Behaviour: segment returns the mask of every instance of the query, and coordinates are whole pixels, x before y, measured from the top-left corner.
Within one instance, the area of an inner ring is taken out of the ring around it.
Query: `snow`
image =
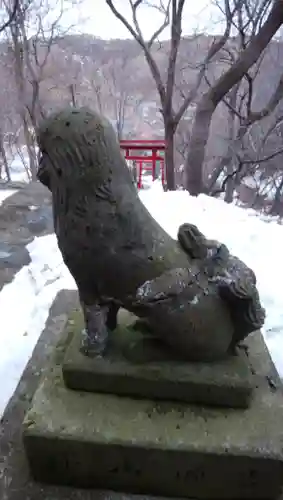
[[[48,318],[49,310],[58,291],[62,289],[75,289],[74,280],[64,265],[60,254],[58,250],[56,238],[52,235],[47,235],[33,240],[27,247],[32,260],[30,265],[23,267],[16,275],[12,282],[4,286],[0,294],[1,328],[0,373],[0,380],[5,380],[0,389],[0,416],[2,415],[6,406],[18,383],[22,373],[29,359]]]
[[[29,160],[26,148],[26,146],[21,146],[21,154],[14,152],[12,157],[7,151],[7,158],[8,160],[11,179],[12,182],[29,182],[29,178],[25,164],[27,168],[29,164]],[[38,148],[35,149],[36,155],[38,151]]]
[[[158,181],[152,184],[150,189],[140,191],[140,197],[153,216],[172,237],[176,238],[178,226],[185,222],[193,222],[209,238],[217,239],[226,244],[231,252],[243,260],[254,269],[258,280],[258,287],[262,302],[267,311],[267,317],[263,332],[267,344],[280,375],[283,377],[283,295],[281,291],[283,280],[283,265],[281,265],[283,242],[283,227],[274,219],[262,216],[253,210],[248,210],[232,205],[228,205],[220,200],[201,195],[197,198],[190,197],[186,191],[164,192]],[[31,257],[31,263],[20,270],[11,283],[3,287],[0,297],[1,325],[0,380],[5,380],[5,384],[1,384],[0,395],[0,416],[14,391],[47,320],[50,307],[58,291],[62,289],[76,289],[75,283],[63,262],[57,246],[55,234],[34,239],[27,247]]]
[[[10,196],[16,193],[17,191],[18,190],[6,189],[2,189],[4,190],[0,190],[0,206],[4,200]]]
[[[10,170],[11,180],[14,182],[28,182],[29,180],[27,172],[23,164],[23,162],[21,158],[18,154],[16,154],[10,165]],[[28,158],[24,155],[23,154],[23,159],[26,163],[28,166]]]
[[[257,278],[257,284],[263,306],[266,308],[267,314],[266,322],[262,331],[274,362],[282,378],[283,376],[283,295],[281,290],[283,281],[282,249],[283,245],[283,227],[278,223],[276,218],[261,215],[251,209],[247,210],[231,204],[227,204],[221,200],[203,195],[196,197],[190,197],[187,191],[163,192],[162,188],[159,183],[155,182],[151,189],[139,192],[141,199],[153,216],[159,223],[172,237],[176,238],[178,227],[185,222],[191,222],[197,225],[207,238],[216,239],[226,244],[230,252],[241,259],[255,271]]]
[[[21,157],[17,154],[16,154],[14,158],[10,163],[10,167],[9,165],[10,170],[11,180],[13,182],[28,182],[29,180],[27,173],[27,172],[24,167]],[[0,206],[4,200],[10,196],[16,193],[18,191],[15,189],[5,189],[3,186],[3,189],[0,189]],[[23,155],[23,157],[24,161],[28,161],[24,150]]]

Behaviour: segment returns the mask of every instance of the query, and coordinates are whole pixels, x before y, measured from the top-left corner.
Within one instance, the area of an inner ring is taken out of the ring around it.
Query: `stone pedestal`
[[[227,366],[220,371],[219,365],[214,367],[218,375],[213,375],[213,367],[209,367],[212,379],[211,392],[220,384],[220,372],[224,378],[223,387],[231,380],[231,393],[235,388],[243,387],[243,379],[254,383],[255,390],[248,408],[223,408],[193,404],[187,401],[197,401],[197,386],[202,393],[201,400],[210,390],[204,391],[189,367],[187,376],[183,368],[178,372],[175,365],[165,374],[160,368],[162,361],[153,361],[155,368],[152,373],[143,365],[147,376],[143,376],[141,360],[133,362],[126,356],[123,371],[114,346],[109,352],[104,364],[90,364],[88,360],[75,354],[77,342],[76,332],[80,321],[80,316],[75,315],[62,335],[51,364],[36,393],[30,410],[26,416],[23,426],[24,444],[32,475],[36,480],[76,486],[117,490],[134,493],[203,499],[222,499],[249,498],[274,499],[279,496],[283,479],[283,402],[280,384],[260,333],[250,336],[243,359],[230,361],[240,368],[237,377]],[[154,372],[156,381],[161,381],[163,399],[166,395],[165,384],[169,380],[171,402],[151,399],[158,393],[158,383],[146,399],[144,380],[152,380]],[[174,382],[177,393],[179,384],[183,387],[179,395],[191,391],[193,398],[188,395],[186,403],[178,401],[180,397],[174,397]],[[209,377],[203,365],[199,373],[204,375],[205,385],[209,384]],[[128,397],[133,392],[135,383],[139,385],[138,398]],[[83,387],[87,390],[72,390],[66,387],[64,380],[76,389]],[[82,377],[76,387],[74,373]],[[134,377],[136,382],[131,385],[126,378]],[[103,370],[107,379],[107,383],[103,382]],[[116,391],[124,396],[109,394]],[[222,397],[228,393],[226,388],[222,392]],[[114,381],[120,376],[119,384]],[[89,392],[94,389],[101,392]]]
[[[172,361],[172,352],[165,351],[157,340],[153,342],[151,338],[134,329],[136,317],[122,310],[119,316],[120,326],[112,337],[108,349],[103,358],[91,359],[80,353],[81,331],[83,324],[82,316],[79,312],[75,317],[76,326],[72,340],[67,348],[63,364],[63,376],[65,384],[69,389],[113,394],[147,399],[179,401],[183,402],[228,407],[248,407],[254,387],[254,376],[250,368],[249,355],[246,349],[238,349],[236,356],[232,356],[221,362],[213,363],[189,363],[178,360]]]

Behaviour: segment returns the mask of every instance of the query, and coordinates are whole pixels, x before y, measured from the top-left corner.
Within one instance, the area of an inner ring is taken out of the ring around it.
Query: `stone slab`
[[[207,408],[179,403],[132,399],[111,395],[69,390],[64,385],[61,367],[66,347],[70,341],[70,333],[66,330],[56,350],[49,370],[45,374],[23,423],[23,438],[26,453],[33,478],[39,481],[90,488],[98,488],[150,495],[159,495],[200,499],[274,499],[279,496],[283,480],[283,402],[281,389],[261,336],[255,335],[250,338],[251,359],[256,372],[257,386],[251,407],[245,410],[239,409]]]
[[[63,364],[63,375],[66,386],[71,389],[95,392],[110,393],[135,397],[180,401],[198,404],[206,404],[230,407],[248,407],[250,402],[255,383],[255,378],[250,366],[249,358],[246,349],[238,349],[238,355],[230,357],[226,360],[212,364],[208,363],[189,363],[178,360],[172,361],[172,352],[168,353],[149,338],[132,328],[137,318],[124,310],[119,313],[119,326],[112,336],[109,349],[103,358],[91,359],[80,353],[81,331],[83,327],[82,313],[78,309],[70,319],[68,327],[73,332],[73,337],[67,349]]]

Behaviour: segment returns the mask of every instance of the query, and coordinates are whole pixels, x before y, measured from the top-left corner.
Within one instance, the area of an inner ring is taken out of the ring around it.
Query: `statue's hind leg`
[[[81,301],[81,304],[83,311],[85,323],[85,328],[82,333],[82,337],[81,352],[89,357],[102,356],[108,344],[109,331],[114,330],[117,325],[117,315],[119,307],[112,303],[104,304],[95,303],[91,305],[87,305],[85,302]]]

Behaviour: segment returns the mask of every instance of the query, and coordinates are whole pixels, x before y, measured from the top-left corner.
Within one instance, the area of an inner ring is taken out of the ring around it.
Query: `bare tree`
[[[222,157],[218,165],[213,165],[207,188],[208,193],[214,195],[225,190],[225,201],[232,202],[234,191],[244,177],[250,174],[250,169],[249,152],[259,150],[261,151],[262,158],[266,155],[264,145],[267,139],[262,137],[262,143],[253,136],[260,136],[260,128],[259,124],[273,113],[283,97],[283,73],[281,76],[266,104],[259,111],[253,112],[252,105],[255,99],[255,92],[257,76],[264,58],[262,56],[253,70],[246,73],[242,81],[235,85],[223,100],[228,109],[228,130],[227,151]],[[215,189],[215,185],[219,177],[223,171],[227,177],[222,182],[221,190]],[[256,154],[257,158],[254,163],[260,163],[260,157]],[[243,48],[243,41],[245,37],[241,36],[241,48]],[[253,134],[253,130],[256,130],[256,134]]]
[[[4,167],[4,171],[6,176],[6,180],[10,182],[11,178],[9,166],[6,152],[5,148],[4,139],[4,135],[2,130],[0,128],[0,156],[3,163],[2,163]],[[2,166],[0,163],[0,178],[1,180],[2,172]]]
[[[236,169],[231,169],[222,181],[220,188],[215,188],[211,195],[216,195],[222,192],[228,193],[233,197],[234,190],[235,186],[234,182],[236,178],[236,186],[243,184],[249,187],[251,196],[250,205],[254,206],[264,201],[267,196],[271,199],[272,192],[274,193],[273,202],[273,207],[281,201],[281,192],[282,190],[281,181],[283,170],[281,165],[282,161],[283,151],[281,134],[282,130],[282,114],[274,118],[264,134],[261,133],[261,127],[258,123],[258,129],[254,131],[254,134],[248,133],[250,147],[243,152],[239,152],[235,155],[238,162]],[[230,193],[228,186],[232,181],[232,192]],[[281,127],[280,136],[276,133]],[[229,162],[232,157],[228,157]],[[252,192],[254,194],[252,201]],[[230,199],[225,201],[231,201]]]
[[[1,88],[1,97],[0,136],[0,178],[10,181],[10,163],[13,156],[12,147],[12,143],[15,136],[15,132],[19,129],[19,119],[16,113],[16,105],[17,95],[15,87],[9,66],[9,59],[6,54],[2,52],[2,56],[0,60]]]
[[[136,120],[140,105],[142,101],[142,97],[137,95],[133,95],[131,91],[133,87],[134,76],[131,69],[131,62],[127,54],[121,54],[121,57],[114,60],[104,69],[104,73],[110,99],[110,104],[114,112],[114,121],[118,138],[120,140],[124,138],[125,132],[129,135],[129,130],[125,131],[125,128],[126,122],[132,123],[133,128],[134,127],[133,118]]]
[[[174,172],[174,140],[176,131],[180,121],[189,107],[195,100],[209,63],[213,61],[218,53],[228,40],[230,33],[233,19],[238,7],[238,1],[236,0],[234,7],[230,10],[229,0],[226,0],[226,29],[221,37],[216,37],[211,45],[205,58],[199,65],[196,77],[194,82],[187,91],[182,93],[182,100],[176,111],[174,95],[176,88],[177,61],[182,34],[182,18],[185,0],[169,0],[165,5],[161,0],[159,6],[154,6],[164,14],[163,22],[160,26],[147,42],[144,38],[140,26],[137,19],[137,11],[140,5],[148,2],[141,0],[129,0],[132,12],[132,24],[118,11],[112,0],[105,0],[113,13],[124,25],[139,44],[143,51],[152,75],[154,79],[161,103],[161,111],[163,118],[166,143],[166,153],[165,157],[168,189],[174,189],[175,185]],[[164,82],[162,75],[155,58],[153,48],[163,30],[170,25],[170,45],[167,63],[167,69]],[[198,124],[191,138],[197,145],[196,132],[199,128]]]
[[[166,162],[167,184],[168,189],[174,189],[175,185],[174,170],[174,137],[178,123],[192,100],[195,94],[189,94],[176,113],[173,108],[174,86],[175,81],[176,65],[182,30],[182,16],[185,0],[170,0],[164,4],[161,0],[158,9],[164,16],[159,28],[151,36],[150,40],[146,41],[142,33],[138,20],[137,13],[140,6],[146,2],[142,0],[129,0],[132,13],[132,23],[129,22],[117,9],[112,0],[105,0],[114,15],[120,20],[140,46],[143,52],[156,85],[160,100],[162,113],[164,124],[165,137],[167,145],[166,150]],[[162,75],[155,58],[153,48],[161,33],[170,25],[171,33],[171,37],[166,76],[163,82]]]
[[[89,102],[97,108],[100,113],[108,115],[112,122],[116,130],[119,141],[125,136],[129,137],[134,132],[139,121],[140,111],[140,106],[144,97],[137,92],[132,92],[135,87],[135,76],[130,55],[124,50],[115,54],[115,56],[105,60],[97,62],[85,60],[76,76],[76,82],[74,85],[76,89],[76,104],[89,104]]]
[[[283,94],[282,78],[281,77],[278,84],[267,104],[260,112],[251,112],[249,108],[244,115],[242,115],[245,92],[242,95],[239,90],[239,85],[235,85],[227,97],[225,101],[228,106],[228,144],[227,151],[220,160],[217,166],[213,165],[206,192],[214,196],[221,192],[225,192],[225,201],[231,203],[233,199],[234,190],[247,175],[252,175],[251,166],[260,164],[268,161],[278,154],[267,154],[266,149],[266,145],[267,135],[261,137],[261,121],[271,115],[282,98]],[[252,102],[253,86],[253,81],[248,74],[249,82],[248,102]],[[223,171],[226,177],[222,180],[222,184],[220,189],[214,187],[219,177]],[[251,161],[251,151],[255,159]]]
[[[37,170],[37,162],[36,143],[34,131],[40,119],[45,116],[42,85],[48,76],[48,63],[52,48],[58,37],[62,32],[60,23],[66,6],[63,7],[63,0],[60,0],[55,4],[50,5],[49,0],[20,0],[18,7],[16,20],[9,25],[10,52],[13,61],[15,81],[18,94],[18,112],[21,118],[26,146],[29,158],[31,178],[35,181]],[[52,22],[49,21],[50,11],[55,8],[56,14]],[[8,13],[10,12],[8,0],[7,0],[6,7]],[[32,37],[30,33],[32,27]],[[45,93],[49,90],[45,88]]]
[[[283,181],[282,182],[283,174],[282,160],[283,158],[282,135],[283,131],[283,120],[282,109],[270,121],[267,128],[263,132],[260,126],[254,132],[251,141],[253,148],[248,152],[246,160],[248,165],[251,169],[249,178],[254,180],[255,190],[254,199],[252,204],[257,205],[262,202],[268,212],[275,214],[283,213],[282,199]]]
[[[47,79],[51,79],[52,71],[50,67],[51,52],[59,37],[65,36],[71,27],[70,24],[67,28],[62,29],[61,22],[64,14],[68,9],[68,1],[61,0],[57,0],[55,4],[49,0],[38,0],[39,2],[36,7],[36,24],[33,24],[33,32],[36,27],[36,32],[31,38],[28,35],[23,18],[20,26],[25,57],[26,71],[31,91],[29,93],[27,107],[33,127],[36,128],[40,119],[45,117],[46,113],[44,102],[48,99],[44,98],[43,93],[48,95],[48,87],[44,85]],[[56,6],[56,14],[52,21],[48,21],[49,15]],[[33,22],[34,14],[32,11],[30,22]]]
[[[21,30],[21,26],[24,25],[26,17],[26,13],[29,6],[27,3],[20,2],[18,6],[17,17],[9,26],[10,41],[9,52],[12,55],[14,70],[15,81],[18,94],[18,111],[21,118],[24,132],[25,140],[29,157],[31,175],[34,180],[36,177],[36,157],[34,143],[31,131],[31,125],[26,105],[27,95],[27,88],[25,66],[25,60],[24,47]],[[5,5],[8,14],[10,14],[10,6],[8,0]]]
[[[264,0],[253,2],[246,0],[233,1],[233,10],[231,7],[232,0],[225,0],[225,13],[227,25],[233,26],[235,14],[239,15],[245,9],[248,25],[250,25],[256,15],[258,22],[253,24],[254,28],[242,51],[238,55],[233,63],[215,82],[202,96],[198,103],[192,129],[188,155],[186,160],[187,188],[192,195],[197,195],[205,190],[203,182],[203,169],[206,147],[208,140],[210,131],[210,127],[213,115],[218,105],[225,97],[233,87],[239,83],[257,61],[283,22],[282,0]],[[251,109],[246,121],[240,124],[244,131],[249,125],[254,116]],[[282,82],[280,81],[278,87],[278,91],[281,95]],[[261,116],[266,112],[264,110],[255,116]],[[235,3],[237,3],[237,7],[235,11]],[[271,98],[275,100],[276,95]]]

